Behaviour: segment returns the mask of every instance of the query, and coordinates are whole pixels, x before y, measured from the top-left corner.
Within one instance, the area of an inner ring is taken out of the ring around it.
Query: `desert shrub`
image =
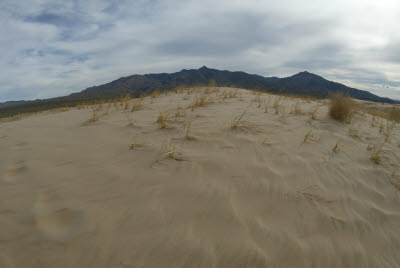
[[[353,110],[355,105],[355,103],[351,98],[344,96],[341,94],[335,94],[331,96],[330,100],[329,115],[334,119],[341,122],[350,122],[353,114]]]

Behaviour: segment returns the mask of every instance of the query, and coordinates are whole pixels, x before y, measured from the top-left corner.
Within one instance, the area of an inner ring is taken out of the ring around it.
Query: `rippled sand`
[[[371,127],[371,116],[357,112],[351,125],[336,122],[327,116],[327,102],[281,98],[277,115],[273,105],[279,97],[270,95],[253,95],[250,91],[238,90],[236,97],[220,97],[233,89],[220,89],[206,96],[212,103],[191,109],[191,103],[202,93],[173,93],[143,100],[143,107],[133,112],[125,112],[122,106],[112,104],[108,115],[102,115],[98,122],[86,123],[92,114],[92,109],[74,109],[64,112],[49,112],[0,123],[0,267],[400,267],[400,191],[396,188],[400,183],[400,132],[397,124],[383,148],[382,164],[377,164],[369,158],[384,140],[379,121]],[[156,121],[160,112],[167,116],[167,128],[161,129]],[[232,119],[244,113],[243,122],[236,130],[231,128]],[[302,114],[290,113],[298,101]],[[356,128],[358,137],[349,135],[349,127]],[[318,108],[315,121],[308,114]],[[191,121],[188,140],[185,127]],[[337,153],[332,149],[340,139]],[[305,135],[310,132],[309,138],[304,143]],[[133,150],[128,146],[134,141]],[[105,105],[99,115],[106,111]]]

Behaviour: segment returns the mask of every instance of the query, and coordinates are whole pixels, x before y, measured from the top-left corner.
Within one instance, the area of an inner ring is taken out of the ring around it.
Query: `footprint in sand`
[[[62,199],[56,192],[46,191],[39,194],[37,199],[34,204],[34,213],[37,227],[42,234],[49,240],[66,241],[71,239],[83,232],[86,226],[86,221],[87,217],[85,212],[78,209],[70,208],[65,200]]]

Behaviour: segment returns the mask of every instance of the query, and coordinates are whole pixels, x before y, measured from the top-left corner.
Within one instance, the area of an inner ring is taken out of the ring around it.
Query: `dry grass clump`
[[[160,94],[161,93],[157,90],[154,91],[150,94],[151,98],[152,99],[153,99],[157,98]]]
[[[168,113],[164,113],[160,112],[156,122],[160,125],[160,128],[167,128],[167,119]]]
[[[143,102],[143,98],[137,98],[133,100],[132,105],[130,111],[133,112],[143,107],[142,100]]]
[[[268,113],[268,104],[266,103],[265,105],[264,112],[267,113]]]
[[[385,142],[388,141],[389,138],[394,128],[395,124],[393,121],[390,125],[388,120],[387,123],[386,130],[384,134],[384,138]]]
[[[312,136],[312,131],[311,128],[305,136],[303,141],[306,142],[309,140],[311,140]]]
[[[329,115],[334,119],[341,122],[345,122],[347,123],[351,122],[352,117],[353,115],[353,111],[355,104],[355,103],[351,98],[343,96],[342,94],[335,94],[331,96],[330,100]]]
[[[348,131],[350,136],[352,137],[359,138],[360,136],[359,131],[359,127],[354,126],[350,126]]]
[[[184,127],[186,130],[185,138],[188,140],[193,140],[194,138],[191,134],[190,136],[191,122],[190,120],[184,123]]]
[[[126,114],[126,117],[128,122],[127,126],[132,127],[130,126],[134,126],[135,120],[130,117],[129,114]]]
[[[399,191],[400,191],[400,175],[397,175],[394,171],[392,174],[392,179],[390,181],[393,186]]]
[[[156,162],[160,162],[162,160],[167,158],[172,159],[176,161],[183,161],[183,159],[180,153],[174,150],[174,147],[172,143],[170,143],[168,148],[167,149],[163,148],[162,149],[167,152],[160,156],[160,158],[156,160]]]
[[[374,114],[371,119],[371,124],[370,122],[371,127],[375,127],[376,125],[376,118]]]
[[[359,109],[364,112],[370,114],[373,118],[373,122],[371,122],[371,126],[375,126],[375,122],[374,122],[376,117],[382,118],[390,121],[394,121],[400,123],[400,106],[398,105],[388,106],[390,105],[383,105],[367,103],[364,103],[360,105]]]
[[[236,88],[235,90],[229,89],[225,89],[220,96],[221,99],[223,100],[232,98],[236,98],[237,97],[237,93],[238,91]]]
[[[292,106],[291,114],[300,115],[304,114],[303,113],[303,111],[302,111],[300,102],[297,102],[294,106],[293,108]]]
[[[273,106],[275,110],[275,114],[279,114],[279,110],[280,104],[282,97],[280,97],[276,99]]]
[[[319,138],[315,137],[313,134],[311,128],[304,137],[303,142],[306,143],[308,141],[318,141]]]
[[[90,123],[95,122],[99,120],[99,116],[97,112],[97,109],[93,108],[92,110],[92,114],[88,121]]]
[[[246,113],[246,111],[245,111],[240,115],[235,117],[231,122],[231,129],[239,129],[246,128],[248,125],[248,123],[245,119],[244,121],[244,117]]]
[[[317,108],[315,108],[312,112],[311,110],[310,117],[312,120],[317,120],[317,115],[319,108],[318,106]]]
[[[279,109],[281,114],[281,119],[282,121],[286,121],[287,117],[286,107],[285,106],[281,106],[283,107],[279,107],[281,108]]]
[[[383,151],[383,147],[385,143],[384,141],[379,147],[377,151],[369,158],[377,164],[381,164],[383,161],[382,157]]]
[[[132,142],[129,146],[129,149],[135,149],[139,148],[143,146],[143,144],[136,143],[135,140],[132,140]]]
[[[332,152],[338,152],[340,149],[341,144],[341,140],[339,139],[335,145],[332,150],[334,151]]]
[[[180,117],[185,116],[185,110],[180,107],[180,106],[179,104],[176,110],[175,117],[176,118]]]

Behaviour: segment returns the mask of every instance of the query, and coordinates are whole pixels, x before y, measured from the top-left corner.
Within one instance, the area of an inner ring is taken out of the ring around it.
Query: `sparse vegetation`
[[[340,149],[341,144],[341,140],[339,139],[336,143],[332,150],[334,151],[332,152],[336,152],[335,153],[339,151]]]
[[[377,164],[381,164],[382,162],[383,147],[385,143],[385,140],[379,147],[377,151],[369,158],[372,160]]]
[[[400,191],[400,175],[397,175],[396,172],[393,172],[392,175],[392,177],[390,181],[393,186],[399,191]]]
[[[282,97],[280,97],[276,99],[273,106],[275,110],[275,114],[278,114],[279,113],[279,109],[281,100]]]
[[[91,117],[89,118],[88,122],[93,123],[91,122],[95,122],[99,120],[99,115],[98,117],[97,109],[93,108],[92,111]]]
[[[300,102],[297,102],[294,106],[293,110],[292,108],[292,113],[296,115],[302,115],[303,113],[302,109],[301,108]]]
[[[186,133],[185,138],[188,140],[193,140],[194,138],[194,137],[190,135],[191,123],[191,121],[186,121],[188,122],[185,122],[184,126],[186,130]]]
[[[317,115],[319,108],[319,107],[315,108],[310,114],[310,118],[313,120],[317,120]]]
[[[165,114],[161,112],[160,112],[156,122],[160,125],[160,128],[166,128],[167,126],[167,119],[168,113],[165,113]]]
[[[132,103],[131,110],[129,111],[133,112],[141,108],[142,108],[143,105],[142,104],[143,99],[141,98],[136,98],[138,99],[134,99]]]
[[[311,140],[312,136],[312,130],[310,129],[305,136],[303,141],[306,142],[309,140]]]
[[[166,151],[168,151],[162,155],[161,156],[160,158],[155,161],[158,162],[166,158],[169,158],[178,161],[182,161],[183,159],[181,155],[181,153],[176,152],[172,143],[171,144],[170,142],[169,147]]]
[[[350,126],[348,131],[350,136],[352,137],[359,138],[360,136],[359,131],[359,127],[354,126]]]
[[[244,117],[246,113],[246,111],[245,110],[242,114],[234,118],[231,122],[231,127],[232,129],[236,129],[245,128],[247,124],[247,121],[244,120]]]
[[[343,122],[350,123],[353,115],[353,111],[355,104],[353,100],[340,94],[335,94],[331,96],[330,100],[329,115],[334,119],[338,121]]]

